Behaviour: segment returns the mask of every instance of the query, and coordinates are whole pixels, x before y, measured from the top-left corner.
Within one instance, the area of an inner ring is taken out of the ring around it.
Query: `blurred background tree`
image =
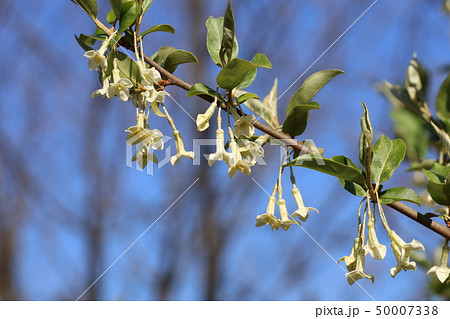
[[[392,256],[381,262],[368,264],[376,279],[375,284],[361,283],[370,296],[357,286],[348,286],[344,273],[332,260],[347,254],[354,236],[356,203],[332,178],[304,170],[297,170],[297,181],[307,204],[318,208],[322,214],[310,217],[303,230],[284,232],[254,227],[255,216],[265,210],[268,195],[259,187],[270,190],[276,178],[279,155],[276,148],[266,149],[267,166],[256,167],[251,177],[237,176],[230,182],[224,166],[193,166],[189,161],[155,170],[154,177],[125,165],[125,130],[134,120],[134,107],[103,99],[90,99],[91,92],[99,86],[95,75],[90,71],[72,34],[93,32],[94,26],[80,9],[68,1],[43,1],[34,2],[0,2],[2,56],[0,72],[0,300],[75,300],[167,209],[166,214],[82,296],[82,300],[368,300],[409,300],[436,298],[423,271],[403,273],[393,280],[388,271],[395,262]],[[288,99],[307,75],[324,68],[339,68],[347,73],[323,90],[318,98],[324,108],[313,116],[305,136],[326,150],[325,155],[349,154],[356,159],[361,100],[368,104],[376,134],[393,134],[388,117],[389,105],[373,88],[374,83],[383,79],[399,83],[414,51],[427,66],[436,80],[429,85],[432,100],[445,75],[441,66],[448,64],[448,19],[438,1],[413,0],[401,2],[378,2],[277,102],[282,120]],[[257,52],[266,53],[274,67],[269,71],[261,71],[252,89],[261,96],[266,96],[277,76],[281,95],[374,1],[249,1],[234,1],[237,35],[241,45],[241,55],[248,59]],[[217,68],[208,57],[205,44],[207,17],[222,15],[227,2],[220,0],[156,0],[143,22],[143,26],[166,23],[176,26],[176,35],[163,33],[150,36],[143,42],[147,55],[166,45],[189,50],[198,57],[200,64],[181,66],[176,74],[190,83],[203,82],[213,85]],[[413,237],[423,242],[429,252],[441,241],[435,234],[395,213],[388,216],[405,239]],[[192,117],[206,108],[207,103],[195,98],[185,99],[185,92],[169,86],[168,91]],[[190,117],[167,99],[171,113],[186,133],[185,140],[201,137]],[[412,182],[409,174],[397,174],[391,183],[405,187]],[[99,1],[100,13],[107,14],[108,1]],[[194,182],[186,194],[175,201]]]

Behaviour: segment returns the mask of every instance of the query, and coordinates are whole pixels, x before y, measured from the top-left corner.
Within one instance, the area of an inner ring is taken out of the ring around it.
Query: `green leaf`
[[[299,104],[292,108],[283,124],[282,131],[288,134],[292,137],[297,136],[303,133],[306,128],[309,115],[309,110],[314,109],[319,109],[320,105],[316,102],[309,102],[311,103]]]
[[[259,96],[255,94],[251,93],[245,93],[241,95],[237,98],[237,103],[240,104],[241,104],[251,99],[259,99]]]
[[[359,196],[361,197],[366,196],[366,192],[363,187],[356,183],[346,180],[340,178],[339,180],[342,185],[346,190],[354,195]],[[337,156],[335,156],[331,158],[330,159],[335,161],[346,165],[353,168],[358,171],[361,175],[363,174],[361,169],[356,166],[348,157],[341,155]]]
[[[313,74],[306,79],[303,83],[301,87],[296,91],[289,102],[287,109],[287,114],[291,113],[290,112],[295,106],[310,103],[316,94],[330,81],[336,76],[344,72],[340,70],[324,70]]]
[[[142,7],[141,9],[143,14],[146,13],[149,9],[153,2],[153,0],[143,0]]]
[[[96,18],[97,16],[98,11],[97,2],[96,0],[70,0],[73,2],[78,5],[85,10],[87,14],[93,18]]]
[[[265,55],[261,54],[262,53],[257,53],[250,62],[255,66],[258,67],[271,68],[272,66],[270,62]],[[246,75],[239,85],[236,86],[237,89],[243,89],[247,87],[254,82],[255,79],[257,74],[257,69],[255,68],[247,73]]]
[[[367,188],[364,177],[359,169],[355,168],[339,162],[335,160],[322,157],[318,154],[305,154],[298,157],[285,165],[286,166],[299,166],[304,167],[318,171],[347,181],[356,183],[364,189]]]
[[[363,101],[362,105],[363,109],[363,114],[361,118],[361,133],[359,143],[359,156],[360,162],[365,168],[368,172],[368,168],[371,164],[373,153],[373,132],[371,124],[367,107]]]
[[[106,71],[106,75],[110,77],[112,76],[113,62],[114,57],[118,58],[117,59],[117,63],[120,73],[121,77],[127,78],[131,80],[134,86],[138,86],[141,80],[141,75],[140,70],[135,61],[125,54],[121,52],[117,52],[113,51],[112,53],[108,55],[108,67]]]
[[[228,63],[219,73],[216,79],[217,84],[222,88],[229,90],[231,90],[241,83],[244,79],[248,72],[256,68],[251,62],[242,59],[236,58]]]
[[[376,144],[373,149],[373,155],[371,167],[371,180],[377,184],[380,184],[388,180],[392,175],[395,170],[401,163],[405,156],[406,150],[406,146],[404,142],[400,139],[390,140],[383,134],[378,140]]]
[[[116,14],[115,16],[114,10],[110,10],[108,13],[106,18],[108,23],[111,24],[115,23],[115,22],[117,19]]]
[[[423,173],[426,175],[430,182],[431,181],[437,183],[444,183],[447,178],[449,177],[450,173],[450,167],[444,166],[436,162],[434,162],[431,167],[430,169],[422,169]]]
[[[418,205],[420,205],[420,201],[419,197],[415,191],[409,188],[403,187],[397,187],[386,190],[380,193],[380,197],[379,198],[381,204],[387,204],[399,201],[406,201],[414,203]]]
[[[175,28],[172,26],[168,24],[163,24],[161,25],[156,25],[154,26],[142,33],[141,34],[140,36],[143,37],[148,34],[154,32],[166,32],[174,34],[175,32]]]
[[[450,181],[448,180],[444,183],[437,183],[429,182],[427,189],[430,195],[435,202],[441,205],[449,206],[450,204]]]
[[[180,50],[176,49],[176,50],[171,51],[167,56],[163,64],[162,63],[162,67],[168,71],[168,72],[173,73],[178,66],[178,65],[186,63],[198,63],[198,61],[194,54],[190,52],[184,50]]]
[[[246,101],[245,100],[244,104],[246,107],[271,126],[273,126],[273,119],[271,115],[271,112],[264,103],[257,99],[250,99]],[[236,94],[242,94],[240,95],[247,93],[247,92],[239,90],[236,90]]]
[[[409,161],[421,161],[424,157],[428,149],[430,134],[425,123],[422,118],[421,118],[408,109],[402,108],[391,110],[390,116],[394,124],[394,130],[397,136],[403,139],[408,147],[407,146],[406,156]]]
[[[220,67],[222,67],[222,65],[219,53],[221,48],[222,43],[223,33],[224,17],[214,18],[210,16],[206,22],[207,32],[207,48],[213,62]],[[232,54],[232,59],[236,58],[238,54],[238,43],[236,37],[234,37],[233,49]]]
[[[236,87],[236,89],[242,89],[246,88],[253,83],[256,78],[257,73],[257,69],[255,66],[255,68],[251,70],[246,74],[244,78]]]
[[[199,95],[207,95],[213,97],[215,97],[216,93],[216,91],[210,88],[204,84],[202,83],[196,83],[190,88],[187,94],[187,98],[188,97]]]
[[[233,58],[233,50],[235,34],[235,28],[234,13],[233,15],[231,0],[229,0],[225,13],[224,18],[222,36],[222,41],[219,53],[219,57],[221,62],[223,66],[227,65]]]
[[[261,67],[270,69],[272,68],[272,64],[271,63],[265,55],[257,52],[250,62],[256,66],[257,67]]]
[[[439,119],[444,125],[447,131],[450,131],[450,73],[449,73],[439,89],[436,99],[436,105],[437,115]]]
[[[137,16],[137,5],[135,1],[127,1],[122,3],[120,11],[119,22],[119,28],[118,32],[119,34],[123,32],[135,23]]]
[[[77,42],[85,51],[94,50],[92,47],[87,44],[86,45],[86,40],[90,40],[83,34],[80,34],[80,37],[77,37],[75,34],[74,36]]]
[[[416,58],[416,54],[414,54],[413,58],[410,62],[407,68],[405,83],[406,85],[406,89],[411,100],[418,105],[419,105],[425,101],[426,91],[427,86],[428,78],[427,74],[425,70],[419,63]]]
[[[115,16],[119,18],[120,16],[122,3],[123,3],[130,0],[109,0],[113,11],[115,15]]]
[[[164,63],[170,53],[176,50],[175,48],[169,46],[165,46],[160,48],[159,49],[155,54],[151,56],[151,59],[155,61],[157,63],[161,65]]]

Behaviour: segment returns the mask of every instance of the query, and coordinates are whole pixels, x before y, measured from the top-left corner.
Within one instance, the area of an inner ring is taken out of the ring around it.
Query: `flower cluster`
[[[88,66],[90,70],[99,70],[101,75],[102,83],[102,88],[96,90],[92,93],[92,97],[105,96],[110,99],[116,96],[122,101],[126,101],[130,100],[136,108],[136,118],[137,124],[128,128],[127,144],[132,145],[137,145],[137,150],[131,161],[137,161],[138,165],[143,168],[151,161],[156,164],[159,162],[157,157],[153,154],[153,150],[161,150],[164,148],[163,135],[158,129],[150,129],[149,122],[150,109],[159,117],[165,117],[172,128],[177,152],[171,159],[172,166],[182,157],[194,159],[194,153],[185,150],[180,131],[177,129],[173,120],[164,106],[165,96],[169,94],[163,90],[159,84],[161,80],[161,75],[154,67],[148,68],[146,64],[142,59],[143,55],[142,40],[140,45],[141,53],[135,52],[137,61],[128,61],[126,66],[134,65],[137,69],[138,76],[131,78],[131,73],[128,75],[126,67],[120,66],[115,49],[111,49],[109,55],[107,55],[108,48],[116,33],[113,33],[111,36],[104,40],[99,50],[89,50],[83,55],[88,58]],[[112,65],[108,65],[108,61],[112,61]],[[160,105],[164,110],[164,114],[160,109]]]
[[[371,197],[367,194],[365,198],[361,201],[358,212],[358,236],[354,241],[353,247],[349,256],[343,257],[337,262],[344,261],[349,272],[345,274],[350,285],[362,278],[367,278],[374,282],[374,276],[365,272],[365,257],[368,253],[373,259],[380,260],[385,258],[387,250],[386,246],[379,243],[376,233],[376,229],[375,208],[378,207],[379,214],[384,228],[386,229],[388,236],[391,241],[391,247],[397,262],[396,267],[391,268],[390,273],[393,278],[402,270],[416,270],[416,265],[414,261],[410,261],[411,251],[418,250],[424,250],[423,244],[414,239],[410,243],[406,243],[394,230],[390,229],[384,214],[382,207],[377,197],[377,207],[374,202],[373,211],[370,206]],[[361,220],[361,209],[365,201],[365,206],[364,213]],[[367,231],[367,243],[366,240],[366,229]]]
[[[229,152],[225,149],[224,132],[222,128],[222,119],[220,109],[217,115],[216,146],[216,151],[206,156],[210,167],[217,161],[224,161],[228,167],[228,174],[231,179],[238,170],[247,175],[250,175],[252,167],[265,155],[262,146],[267,140],[266,136],[258,137],[253,141],[249,139],[254,137],[254,128],[252,124],[256,119],[253,115],[240,116],[236,114],[234,126],[234,130],[228,125],[229,147]],[[203,115],[199,114],[196,121],[198,131],[205,131],[209,126],[209,121],[218,106],[217,96]]]
[[[291,174],[291,179],[293,182],[292,194],[297,205],[297,210],[290,215],[288,213],[285,200],[282,196],[283,191],[281,184],[281,177],[283,169],[281,166],[279,172],[279,177],[273,189],[273,191],[269,198],[269,202],[265,214],[257,215],[255,224],[257,228],[267,224],[271,226],[272,230],[281,228],[285,230],[288,230],[292,224],[301,224],[293,218],[298,217],[300,221],[305,222],[309,216],[309,211],[315,211],[319,213],[317,209],[305,206],[300,192],[295,183],[295,178]],[[281,220],[275,216],[275,202],[277,203],[279,210]],[[278,192],[278,201],[275,197]]]

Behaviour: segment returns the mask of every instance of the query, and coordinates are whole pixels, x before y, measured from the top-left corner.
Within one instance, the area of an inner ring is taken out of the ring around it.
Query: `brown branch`
[[[440,235],[450,240],[450,228],[444,226],[428,218],[406,205],[400,202],[395,202],[387,205],[392,208],[419,223]],[[303,142],[298,141],[285,134],[273,129],[270,127],[260,122],[256,121],[253,124],[254,127],[267,134],[290,146],[296,150],[303,153],[311,153],[311,150],[305,146]],[[157,70],[168,80],[170,85],[174,85],[188,91],[192,86],[192,85],[173,75],[147,56],[144,54],[144,61]],[[95,22],[99,28],[103,29],[108,35],[112,34],[113,30],[109,29],[97,20]],[[213,101],[213,97],[206,95],[197,95],[206,101],[211,102]],[[134,52],[134,48],[127,44],[121,42],[120,45]],[[226,110],[226,107],[223,103],[222,109]]]

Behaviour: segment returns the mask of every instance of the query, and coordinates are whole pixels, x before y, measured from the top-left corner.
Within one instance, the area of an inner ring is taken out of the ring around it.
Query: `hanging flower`
[[[228,173],[229,173],[230,178],[232,178],[238,170],[247,175],[250,175],[251,171],[250,164],[252,163],[246,159],[242,159],[241,154],[240,154],[236,140],[234,139],[233,132],[230,127],[228,127],[230,139],[230,145],[231,153],[229,157],[227,162],[226,162],[229,167]]]
[[[365,272],[365,255],[367,254],[366,250],[362,247],[361,247],[356,251],[355,262],[355,269],[345,274],[347,278],[348,284],[352,285],[358,280],[364,278],[370,279],[373,284],[374,280],[374,276]]]
[[[185,150],[183,141],[181,137],[180,133],[178,130],[174,130],[173,133],[177,150],[177,154],[171,157],[171,164],[174,165],[178,162],[181,157],[187,158],[194,159],[195,155],[193,151],[188,152]]]
[[[301,221],[306,222],[309,217],[309,211],[315,211],[318,213],[320,212],[316,209],[312,207],[305,207],[302,197],[299,190],[296,185],[297,184],[293,184],[292,193],[298,207],[298,209],[293,213],[291,215],[292,218],[298,217]]]
[[[254,135],[255,131],[253,124],[256,120],[255,116],[251,114],[251,115],[240,116],[236,121],[234,127],[234,136],[239,137],[243,134],[248,137],[250,137]]]
[[[101,46],[99,50],[89,50],[85,52],[84,56],[90,59],[88,61],[88,66],[90,70],[94,70],[98,68],[99,66],[104,72],[107,68],[107,61],[105,57],[105,53],[109,44],[109,43],[113,36],[115,36],[116,32],[114,32],[111,36],[103,41]]]
[[[418,241],[414,239],[410,243],[406,243],[398,236],[394,230],[389,230],[388,235],[391,240],[391,246],[395,257],[397,261],[397,267],[391,268],[390,273],[392,277],[395,277],[402,269],[406,271],[407,270],[416,270],[416,263],[410,260],[411,251],[416,250],[424,250],[424,246]]]
[[[439,266],[434,266],[428,270],[427,275],[434,273],[438,279],[441,283],[445,283],[448,278],[449,278],[450,274],[450,269],[447,264],[448,264],[449,250],[448,243],[448,239],[442,249],[440,264]]]
[[[369,221],[367,225],[368,233],[368,241],[365,247],[366,251],[375,259],[380,260],[384,259],[386,255],[386,246],[379,243],[377,237],[375,229],[375,225],[373,221]]]
[[[281,219],[280,225],[283,230],[287,231],[293,223],[293,221],[289,219],[289,218],[286,206],[286,202],[284,199],[280,198],[277,202],[279,208]]]
[[[198,131],[202,131],[206,130],[209,126],[209,121],[212,116],[214,113],[217,106],[217,97],[211,104],[208,108],[204,114],[200,114],[198,115],[196,120],[197,128]]]
[[[92,93],[91,98],[93,98],[99,96],[105,96],[106,93],[109,86],[109,80],[104,71],[102,71],[102,81],[103,87],[99,89],[98,89]]]
[[[280,220],[276,217],[274,213],[275,211],[275,207],[276,199],[273,193],[269,198],[269,200],[265,214],[259,215],[256,217],[256,221],[255,223],[256,227],[260,227],[264,225],[268,224],[272,227],[272,231],[274,229],[278,229],[280,226]]]
[[[356,261],[357,251],[361,248],[362,244],[362,239],[358,237],[354,239],[354,243],[351,252],[349,256],[345,256],[339,259],[338,262],[344,261],[346,265],[348,271],[352,271],[356,269]]]
[[[225,150],[224,145],[224,131],[220,128],[219,127],[216,131],[216,152],[208,155],[208,158],[207,156],[209,166],[211,166],[217,161],[221,161],[223,160],[228,163],[230,154]]]
[[[239,147],[239,153],[240,151],[242,157],[246,159],[250,162],[252,166],[256,164],[260,158],[264,157],[264,149],[255,141],[251,141],[247,139],[240,138],[239,141],[244,145]]]

